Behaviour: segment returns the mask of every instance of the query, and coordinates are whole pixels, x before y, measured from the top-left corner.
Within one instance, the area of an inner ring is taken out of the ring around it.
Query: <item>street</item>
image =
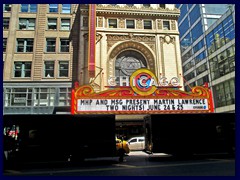
[[[20,168],[22,169],[13,170],[9,169],[4,171],[4,176],[235,176],[235,159],[226,155],[219,154],[217,155],[199,155],[192,158],[185,159],[173,158],[172,156],[160,153],[160,154],[149,155],[139,151],[134,151],[129,153],[125,158],[124,162],[119,163],[117,157],[110,157],[98,158],[86,159],[84,162],[72,165],[63,162],[30,164]]]

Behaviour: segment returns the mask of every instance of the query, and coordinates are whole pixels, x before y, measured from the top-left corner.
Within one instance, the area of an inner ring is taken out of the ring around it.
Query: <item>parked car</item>
[[[128,154],[130,152],[129,145],[127,141],[116,138],[116,147],[118,154],[123,153],[124,154]]]
[[[128,141],[129,146],[130,150],[144,150],[145,148],[145,137],[132,137],[134,138],[130,138]]]

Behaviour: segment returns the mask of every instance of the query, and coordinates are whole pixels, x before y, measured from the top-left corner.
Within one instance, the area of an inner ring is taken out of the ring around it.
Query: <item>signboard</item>
[[[72,90],[72,114],[150,114],[173,113],[204,113],[213,112],[213,108],[212,97],[211,93],[208,87],[199,86],[192,88],[192,92],[186,92],[178,89],[178,84],[175,80],[166,84],[160,84],[155,75],[146,69],[140,69],[135,71],[130,78],[130,86],[118,87],[114,86],[109,88],[108,90],[97,93],[95,93],[93,88],[89,85],[82,86],[76,87]]]
[[[77,102],[77,111],[80,112],[84,111],[85,112],[92,112],[100,111],[98,112],[120,111],[126,112],[129,111],[143,111],[145,114],[147,110],[148,111],[158,112],[159,111],[179,111],[200,110],[204,110],[208,109],[207,99],[103,99],[105,100],[99,99],[79,99]]]
[[[89,77],[95,77],[95,58],[96,48],[95,50],[96,36],[96,4],[89,4],[89,32],[88,49],[88,65]]]

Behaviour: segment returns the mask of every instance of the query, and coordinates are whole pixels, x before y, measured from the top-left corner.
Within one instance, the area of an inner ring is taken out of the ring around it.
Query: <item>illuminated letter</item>
[[[116,81],[116,77],[110,77],[108,80],[109,87],[110,86],[116,86],[117,85],[115,79]]]
[[[123,84],[125,83],[125,86],[130,86],[129,85],[129,77],[125,76],[120,76],[120,86],[124,86]]]
[[[150,82],[150,86],[156,86],[157,88],[158,85],[156,79],[153,77],[152,77]]]
[[[147,77],[145,76],[141,76],[141,78],[139,80],[140,85],[144,87],[145,87],[149,86],[146,84],[147,80]]]
[[[160,78],[159,82],[160,86],[168,86],[168,82],[166,77],[161,77],[163,78]]]
[[[132,86],[136,87],[134,86],[136,86],[135,79],[135,77],[131,76],[131,81],[132,79],[131,83],[132,81]]]
[[[179,79],[177,77],[173,77],[170,82],[172,86],[175,86],[176,87],[180,85]]]

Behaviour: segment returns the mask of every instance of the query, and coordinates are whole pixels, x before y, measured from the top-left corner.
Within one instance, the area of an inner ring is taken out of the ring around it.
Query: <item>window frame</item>
[[[66,53],[64,52],[69,52],[70,50],[70,40],[67,38],[60,38],[60,43],[59,44],[60,48],[59,46],[59,52]],[[62,44],[62,42],[68,42],[66,44]],[[64,50],[66,47],[66,51]]]
[[[21,53],[32,53],[34,48],[33,49],[34,45],[34,38],[17,38],[16,48],[16,52]],[[20,52],[21,45],[23,50],[21,51]],[[22,42],[23,42],[23,44],[19,43]],[[30,47],[30,51],[28,50]],[[32,45],[31,43],[32,41]]]
[[[152,20],[143,20],[143,25],[144,29],[152,29]],[[150,22],[150,26],[146,24],[146,23]]]
[[[49,13],[58,13],[59,9],[58,4],[49,4],[49,10],[48,8]],[[52,11],[53,10],[55,11]]]
[[[70,31],[71,25],[71,19],[67,18],[61,18],[61,25],[60,30],[65,31]],[[65,25],[63,21],[66,21],[65,23]],[[67,24],[66,22],[67,22],[69,23]]]
[[[44,75],[44,78],[54,78],[55,76],[55,72],[54,74],[55,70],[55,61],[50,60],[46,60],[45,62],[44,60],[44,70],[43,68],[44,72],[43,71]],[[48,64],[50,64],[50,67],[47,67]],[[52,64],[52,69],[51,67]]]
[[[151,4],[143,4],[143,7],[147,7],[147,8],[151,7]]]
[[[49,53],[55,53],[56,51],[56,42],[56,38],[46,38],[46,52]],[[54,44],[52,44],[48,45],[49,42],[55,42]],[[54,48],[54,50],[50,51],[49,50],[51,49]]]
[[[61,78],[68,78],[69,76],[69,63],[70,65],[69,61],[65,60],[61,60],[63,61],[59,61],[58,64],[58,77]],[[66,68],[65,69],[64,66],[62,66],[63,68],[64,69],[61,69],[61,65],[66,65],[65,67],[68,67]],[[66,71],[68,73],[63,73]],[[66,75],[61,75],[63,74],[68,74]]]
[[[47,23],[47,30],[57,30],[57,25],[59,24],[57,22],[59,22],[57,21],[58,19],[57,18],[48,18],[48,23]],[[56,28],[49,28],[50,26],[56,26]],[[52,20],[56,21],[53,23],[53,22],[50,22]],[[56,23],[54,24],[54,23]]]
[[[30,78],[31,76],[32,66],[32,62],[26,61],[15,61],[14,64],[14,68],[13,73],[14,71],[13,76],[15,78]],[[17,70],[18,68],[17,69],[17,64],[21,65],[19,66],[20,68],[21,69]],[[28,70],[26,67],[27,63],[28,64],[30,68]],[[20,74],[20,76],[16,76],[16,73],[19,72]],[[25,75],[28,74],[30,75]]]
[[[6,53],[7,43],[7,38],[3,38],[3,52]]]
[[[36,13],[37,11],[38,5],[36,4],[21,4],[20,11],[20,12],[25,13]],[[28,11],[26,11],[24,10],[23,12],[23,7],[26,6],[24,7],[28,9],[25,9]],[[35,9],[37,10],[34,10]]]
[[[3,19],[3,30],[8,30],[9,28],[10,22],[10,18],[6,17],[5,17]]]
[[[19,25],[18,29],[21,30],[35,30],[35,24],[36,26],[35,22],[35,18],[19,18]],[[26,22],[26,27],[21,29],[20,26],[21,21],[22,21],[25,20],[26,20],[25,24]],[[31,26],[31,23],[33,23],[29,21],[32,21],[33,19],[34,24],[33,22],[34,26]],[[30,28],[33,27],[33,29]]]
[[[62,4],[62,6],[61,13],[66,14],[71,14],[71,4]],[[66,7],[64,5],[70,5]],[[65,11],[67,12],[64,12]]]
[[[130,19],[126,19],[126,28],[129,29],[135,29],[135,20]],[[130,24],[130,28],[128,25],[128,22],[133,22],[133,24]]]
[[[170,30],[171,29],[170,26],[170,22],[165,20],[163,22],[163,30]]]
[[[118,24],[117,19],[108,19],[108,28],[117,28]]]
[[[3,4],[3,12],[10,12],[11,10],[11,8],[12,4]]]
[[[71,88],[65,87],[67,88],[63,87],[65,88],[60,87],[59,90],[58,106],[69,106],[71,102]]]

